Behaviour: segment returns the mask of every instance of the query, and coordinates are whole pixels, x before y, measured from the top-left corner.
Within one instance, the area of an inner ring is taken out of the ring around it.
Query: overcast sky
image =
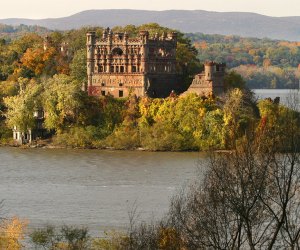
[[[218,0],[139,0],[0,0],[0,18],[18,17],[27,18],[35,18],[62,17],[71,15],[84,10],[93,9],[132,9],[155,10],[184,9],[191,10],[228,11],[238,11],[253,12],[273,16],[300,16],[300,0]]]

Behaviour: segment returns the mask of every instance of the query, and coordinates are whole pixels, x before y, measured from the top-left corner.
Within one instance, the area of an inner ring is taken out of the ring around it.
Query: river
[[[105,230],[113,229],[125,229],[128,224],[128,212],[136,205],[138,219],[149,221],[153,219],[159,219],[168,209],[170,198],[183,186],[194,179],[205,168],[206,158],[204,154],[187,152],[183,153],[165,152],[115,151],[52,149],[26,149],[1,147],[0,152],[0,199],[4,199],[4,206],[1,210],[4,216],[12,216],[16,215],[29,221],[29,229],[41,227],[46,224],[88,226],[92,235],[96,236]]]
[[[29,229],[41,227],[46,224],[50,224],[58,226],[63,224],[81,226],[88,226],[92,235],[96,236],[110,229],[125,229],[128,225],[128,212],[136,205],[139,220],[147,220],[158,219],[168,211],[170,199],[180,188],[203,174],[207,160],[205,154],[187,152],[183,153],[165,152],[80,150],[54,149],[26,149],[1,147],[0,152],[0,200],[4,199],[4,205],[0,211],[2,216],[17,216],[29,220]],[[291,93],[299,97],[299,92],[287,90],[254,90],[259,99],[280,96],[282,104],[290,100]]]
[[[268,98],[269,97],[273,99],[277,97],[280,97],[280,103],[281,103],[288,106],[295,107],[295,105],[297,105],[299,110],[300,106],[300,90],[292,89],[253,89],[253,91],[256,95],[257,98],[260,99]]]

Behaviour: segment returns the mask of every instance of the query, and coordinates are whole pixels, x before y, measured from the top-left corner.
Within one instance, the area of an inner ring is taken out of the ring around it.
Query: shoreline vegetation
[[[52,139],[49,147],[93,148],[138,149],[153,151],[184,151],[229,150],[245,136],[250,127],[258,129],[268,123],[275,123],[279,126],[284,126],[283,122],[273,117],[280,118],[284,112],[293,112],[273,100],[265,100],[257,102],[247,87],[251,87],[247,79],[253,79],[254,67],[248,72],[246,66],[237,72],[230,70],[226,73],[224,86],[226,91],[223,96],[197,96],[193,94],[182,96],[173,95],[165,99],[138,98],[133,95],[126,99],[115,99],[110,96],[102,97],[91,97],[81,90],[82,83],[86,81],[86,32],[92,28],[99,37],[103,33],[99,26],[63,32],[48,32],[46,50],[43,38],[36,34],[25,34],[15,39],[1,39],[0,44],[0,143],[11,144],[12,129],[15,125],[21,133],[38,128],[33,112],[42,110],[44,114],[43,128],[46,139]],[[259,39],[245,39],[238,37],[231,37],[196,34],[184,34],[178,31],[177,58],[177,72],[181,76],[183,86],[188,86],[195,74],[201,72],[205,60],[225,61],[231,67],[242,65],[256,63],[259,68],[259,81],[268,83],[272,80],[272,87],[294,87],[298,76],[297,65],[300,44]],[[114,32],[126,32],[135,36],[142,30],[147,30],[152,34],[175,31],[154,23],[137,26],[113,27]],[[278,67],[293,67],[293,74],[288,70],[277,70]],[[61,52],[61,45],[67,46],[65,53]],[[271,86],[259,84],[252,86],[266,87]],[[246,76],[246,82],[240,74]],[[267,74],[267,79],[260,76]],[[217,58],[215,52],[222,56]],[[249,52],[249,58],[244,54]],[[279,60],[279,56],[285,60]]]
[[[98,149],[160,151],[196,151],[219,150],[230,150],[248,134],[250,129],[260,130],[268,126],[277,126],[283,129],[289,129],[283,118],[287,114],[294,115],[294,123],[299,123],[299,115],[297,111],[280,104],[278,100],[266,99],[256,103],[251,92],[243,88],[231,88],[221,97],[202,97],[195,94],[190,94],[183,96],[171,96],[164,99],[138,98],[133,95],[126,99],[115,99],[109,96],[99,98],[88,96],[78,88],[74,88],[74,94],[62,93],[63,96],[68,96],[71,103],[67,106],[65,100],[61,110],[57,109],[60,101],[56,99],[60,93],[54,91],[54,87],[50,87],[51,93],[47,93],[41,83],[37,89],[37,93],[31,93],[35,89],[30,85],[18,96],[3,98],[7,106],[6,124],[17,124],[24,129],[35,126],[34,107],[35,102],[44,103],[44,110],[49,113],[45,118],[44,123],[47,130],[47,139],[39,140],[27,145],[19,145],[24,148],[36,147],[53,148],[75,148]],[[8,137],[2,139],[2,145],[14,146],[11,136],[11,132],[6,128]],[[70,78],[58,75],[54,78],[57,85],[61,84],[60,78],[65,80]],[[47,103],[49,95],[55,98],[51,103]],[[63,92],[64,88],[59,85],[58,89]],[[26,105],[19,109],[24,100]]]

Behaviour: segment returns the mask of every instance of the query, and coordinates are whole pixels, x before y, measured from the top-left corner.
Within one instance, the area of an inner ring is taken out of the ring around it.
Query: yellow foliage
[[[56,250],[69,250],[70,249],[68,244],[63,242],[59,242],[55,247]]]
[[[24,232],[26,228],[27,224],[27,222],[19,219],[20,218],[14,217],[12,219],[6,220],[1,224],[0,229],[0,249],[13,250],[18,250],[22,248],[22,246],[21,242],[24,238]]]
[[[125,234],[112,230],[114,231],[105,232],[105,236],[107,237],[100,239],[95,239],[92,243],[92,249],[95,250],[115,250],[126,249],[129,242],[129,238]]]
[[[178,235],[175,229],[173,228],[161,228],[159,234],[159,249],[163,250],[180,249],[181,249],[179,245],[180,245],[180,239],[178,239]]]

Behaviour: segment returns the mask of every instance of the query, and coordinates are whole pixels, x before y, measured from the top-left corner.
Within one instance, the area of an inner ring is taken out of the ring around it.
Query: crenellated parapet
[[[212,61],[208,61],[204,63],[204,71],[196,75],[195,76],[192,82],[192,83],[186,92],[187,93],[195,93],[202,96],[215,95],[219,95],[223,93],[224,91],[224,79],[225,75],[226,65],[225,63],[217,63]]]

